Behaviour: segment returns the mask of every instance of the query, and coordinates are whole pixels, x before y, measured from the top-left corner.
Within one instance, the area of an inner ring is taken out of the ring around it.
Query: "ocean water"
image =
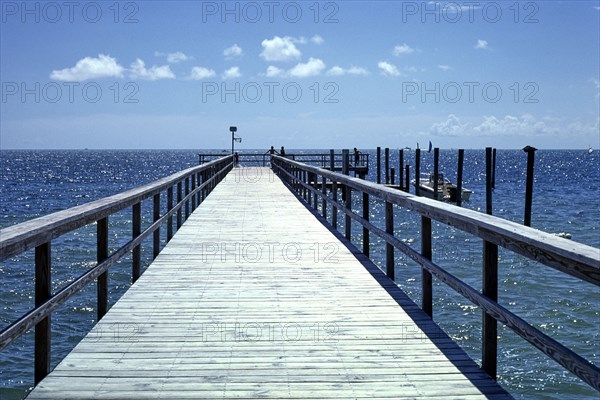
[[[87,151],[0,151],[0,228],[120,192],[197,164],[197,151]],[[500,248],[499,275],[499,303],[595,364],[600,365],[600,294],[598,287],[567,276],[553,269]],[[583,150],[563,151],[539,150],[536,156],[532,226],[550,233],[569,232],[573,240],[600,248],[600,154]],[[499,325],[499,382],[517,398],[574,399],[596,399],[599,394],[510,331]],[[476,360],[480,360],[481,312],[464,298],[434,279],[434,319]],[[477,289],[481,287],[481,241],[453,228],[433,223],[434,261]],[[5,328],[33,306],[33,252],[30,251],[0,264],[0,328]],[[70,351],[93,325],[95,320],[95,286],[91,285],[73,297],[53,315],[53,367]],[[493,214],[521,224],[523,218],[526,154],[519,150],[498,150]],[[95,226],[89,225],[53,241],[52,273],[54,291],[73,280],[95,263]],[[33,334],[29,332],[0,354],[0,399],[21,399],[33,384]],[[466,150],[463,186],[474,191],[470,201],[463,206],[475,210],[485,209],[485,155],[483,150]],[[396,252],[396,281],[419,305],[420,301],[420,269],[410,259]],[[415,248],[420,248],[419,218],[403,210],[395,209],[395,230],[398,237]],[[126,243],[131,233],[131,213],[128,209],[110,217],[110,248],[115,249]],[[109,271],[110,301],[111,305],[127,290],[130,280],[130,260],[126,258]],[[457,151],[440,150],[440,170],[454,182],[456,174]],[[385,247],[383,241],[371,237],[372,259],[383,268],[385,261]],[[373,199],[371,220],[383,227],[383,203]],[[430,171],[433,161],[432,153],[423,152],[421,172]],[[143,264],[147,266],[151,257],[151,237],[142,247]],[[150,224],[152,205],[148,201],[143,206],[143,228]],[[368,179],[375,181],[375,151],[369,150],[371,167]],[[353,223],[353,243],[361,244],[360,227]],[[414,175],[414,152],[405,152],[405,159]],[[398,170],[398,150],[392,150],[390,164]],[[360,200],[357,196],[353,203],[359,213]],[[257,165],[242,158],[242,166]],[[313,152],[308,150],[287,150],[291,152]],[[343,217],[338,227],[343,230]]]

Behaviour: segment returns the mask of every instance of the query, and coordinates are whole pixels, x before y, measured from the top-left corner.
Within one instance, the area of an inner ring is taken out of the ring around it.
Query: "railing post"
[[[531,225],[532,202],[534,177],[534,168],[535,152],[537,149],[531,146],[527,146],[523,149],[527,154],[526,186],[525,206],[524,215],[524,225],[530,227]]]
[[[338,210],[337,205],[334,204],[332,210],[332,224],[333,228],[337,229],[338,223]],[[334,180],[332,183],[332,195],[333,201],[337,203],[338,197],[338,186],[337,181]]]
[[[346,184],[347,185],[344,185],[346,197],[345,199],[345,203],[347,211],[351,212],[352,210],[352,191],[351,187]],[[351,240],[351,218],[347,213],[345,216],[345,237],[349,240]]]
[[[182,208],[181,204],[180,204],[183,198],[182,193],[182,181],[177,182],[177,203],[179,206],[177,210],[177,230],[179,230],[182,225]]]
[[[47,376],[50,370],[51,352],[51,316],[49,315],[35,325],[34,374],[34,381],[36,385]],[[51,243],[47,242],[35,248],[35,306],[38,307],[47,301],[51,296]]]
[[[153,233],[153,259],[156,259],[160,251],[160,225]],[[155,222],[160,219],[160,193],[158,193],[153,196],[153,221]]]
[[[313,196],[313,208],[316,210],[318,210],[318,196],[317,194],[318,176],[315,172],[313,175],[313,187],[314,191]]]
[[[308,205],[310,206],[312,202],[312,191],[307,188],[306,187],[307,201]],[[309,186],[310,186],[310,182],[312,175],[313,174],[305,170],[306,176],[306,185]]]
[[[195,190],[196,186],[196,174],[192,174],[191,177],[191,192],[193,192]],[[196,208],[196,195],[193,195],[191,198],[191,211],[193,212]]]
[[[141,234],[141,201],[132,206],[132,238],[134,239]],[[132,283],[135,283],[141,274],[141,246],[139,245],[134,247],[132,251]]]
[[[327,218],[327,207],[326,194],[326,190],[327,178],[324,176],[322,176],[322,196],[323,194],[322,203],[322,215],[326,220]]]
[[[422,308],[425,313],[431,317],[433,312],[432,295],[432,274],[423,267],[421,268],[422,282]],[[421,254],[429,260],[432,260],[432,228],[431,219],[421,215]]]
[[[482,367],[495,381],[497,373],[497,320],[483,312],[482,349]],[[498,299],[498,246],[494,244],[484,241],[483,256],[483,289],[482,293],[491,300],[496,302]]]
[[[185,202],[185,219],[186,221],[189,217],[190,213],[190,202],[188,198]],[[186,198],[189,194],[190,192],[190,180],[189,176],[185,178],[185,194]]]
[[[108,310],[108,270],[98,277],[97,284],[97,316],[98,322],[105,315]],[[97,221],[97,262],[100,263],[108,258],[108,216]]]
[[[392,167],[390,169],[390,183],[391,185],[395,185],[395,169],[396,168]]]
[[[395,280],[394,255],[394,249],[393,245],[386,240],[386,274],[390,279]],[[386,233],[387,233],[393,236],[394,234],[393,203],[387,202],[386,200],[385,207],[385,217]]]
[[[367,227],[363,226],[363,252],[368,258],[370,254],[370,240],[369,231]],[[362,204],[363,208],[362,217],[367,221],[369,221],[369,194],[366,192],[362,192]]]
[[[173,208],[173,186],[170,186],[167,191],[167,212],[170,212]],[[167,220],[167,242],[168,242],[172,239],[173,235],[173,218],[171,215]],[[200,203],[200,198],[199,201]]]
[[[197,187],[200,187],[202,183],[202,176],[200,172],[199,171],[196,175]],[[201,194],[201,190],[199,190],[196,195],[197,199],[196,201],[198,206],[201,204],[202,200]]]

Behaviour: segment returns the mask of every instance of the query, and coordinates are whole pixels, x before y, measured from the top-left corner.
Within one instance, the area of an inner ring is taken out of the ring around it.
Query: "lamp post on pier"
[[[232,149],[231,153],[233,156],[234,152],[234,143],[236,142],[240,143],[242,142],[242,138],[240,137],[236,137],[235,132],[237,131],[237,127],[233,126],[232,125],[229,129],[232,135],[232,142],[231,147]]]

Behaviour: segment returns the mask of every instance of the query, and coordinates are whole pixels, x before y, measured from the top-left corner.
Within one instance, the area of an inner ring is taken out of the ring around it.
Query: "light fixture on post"
[[[235,132],[237,131],[237,127],[233,126],[232,125],[229,129],[232,135],[232,151],[231,153],[233,156],[234,152],[234,143],[236,142],[240,143],[242,142],[242,138],[240,137],[236,137]]]

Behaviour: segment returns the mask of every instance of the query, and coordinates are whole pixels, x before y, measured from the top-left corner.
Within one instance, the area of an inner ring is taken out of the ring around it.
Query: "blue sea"
[[[198,164],[197,150],[102,151],[90,150],[68,151],[23,151],[0,151],[0,229],[40,216],[124,191]],[[567,276],[553,269],[500,248],[499,275],[499,302],[504,306],[593,363],[600,365],[600,292],[598,287]],[[590,153],[586,150],[538,150],[536,156],[532,227],[551,233],[569,233],[574,241],[600,248],[600,151]],[[516,398],[569,399],[597,399],[599,394],[510,331],[499,325],[499,382]],[[464,298],[434,279],[434,319],[476,360],[480,360],[481,312]],[[481,241],[455,229],[434,223],[434,261],[477,289],[481,288]],[[0,329],[4,328],[34,306],[33,252],[30,251],[0,264]],[[81,340],[95,322],[95,286],[91,285],[70,299],[52,318],[53,367]],[[493,214],[520,224],[523,220],[526,155],[522,150],[497,150],[496,187],[493,194]],[[86,226],[53,241],[52,276],[55,291],[95,264],[95,226]],[[33,335],[31,331],[0,353],[0,399],[18,399],[24,397],[33,383]],[[483,150],[466,150],[463,185],[474,192],[465,208],[485,211],[485,154]],[[396,281],[419,305],[420,301],[420,269],[404,255],[396,254]],[[395,209],[395,230],[398,237],[415,248],[420,248],[418,217],[403,210]],[[131,234],[131,211],[127,209],[110,217],[110,248],[115,249],[128,242]],[[110,303],[114,303],[128,288],[130,280],[130,259],[126,258],[109,271]],[[456,181],[457,150],[440,150],[440,169],[450,180]],[[372,258],[380,267],[385,265],[385,247],[381,240],[371,237]],[[383,204],[373,199],[371,219],[383,227]],[[363,150],[370,154],[371,168],[367,180],[376,180],[375,150]],[[432,153],[423,152],[421,172],[431,171]],[[151,238],[143,245],[142,258],[146,267],[151,257]],[[151,203],[142,205],[144,227],[150,224]],[[398,149],[391,150],[390,165],[398,171]],[[405,151],[405,163],[409,163],[414,175],[414,151]],[[353,242],[360,246],[360,227],[353,224]],[[242,166],[256,165],[250,160],[241,158]],[[290,153],[309,153],[314,151],[289,149]],[[353,203],[359,212],[360,202],[358,198]]]

